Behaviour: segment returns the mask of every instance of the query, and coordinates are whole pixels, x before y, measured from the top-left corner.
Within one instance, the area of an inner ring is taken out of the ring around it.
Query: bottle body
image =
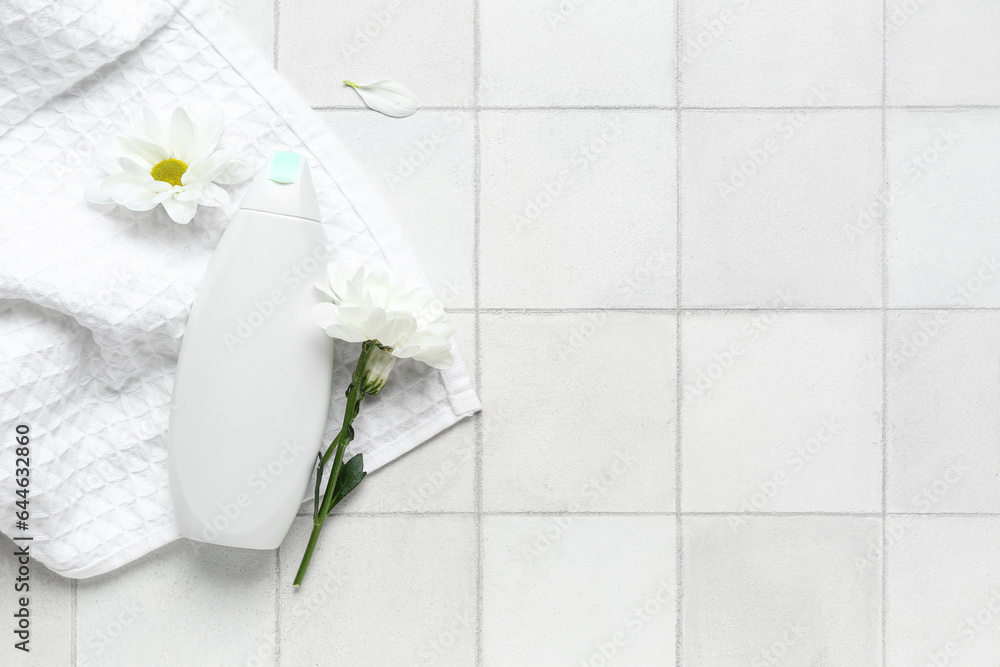
[[[312,320],[311,309],[321,296],[313,285],[322,279],[326,246],[321,223],[305,218],[242,208],[233,217],[214,254],[190,314],[176,373],[168,440],[170,478],[176,521],[182,535],[196,540],[237,547],[264,549],[278,548],[300,505],[320,447],[329,406],[334,342]]]

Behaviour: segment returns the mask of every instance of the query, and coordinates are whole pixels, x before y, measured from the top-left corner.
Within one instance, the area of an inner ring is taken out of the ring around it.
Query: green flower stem
[[[307,547],[293,583],[297,587],[301,585],[318,541],[324,522],[335,504],[334,499],[339,489],[338,483],[343,462],[345,450],[354,437],[353,422],[359,412],[361,402],[365,396],[364,387],[367,375],[368,362],[377,344],[373,340],[363,343],[361,355],[352,377],[352,381],[346,392],[347,404],[341,429],[317,464],[317,476],[314,500],[314,510],[313,527]],[[323,498],[319,503],[323,471],[332,455],[334,459]]]
[[[351,81],[344,80],[343,82],[344,84],[356,89],[360,86],[357,84]]]

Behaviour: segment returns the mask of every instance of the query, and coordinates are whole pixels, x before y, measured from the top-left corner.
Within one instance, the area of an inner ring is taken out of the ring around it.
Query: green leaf
[[[337,487],[334,498],[334,506],[338,503],[352,491],[356,488],[367,474],[363,469],[363,455],[359,453],[342,465],[337,481]]]

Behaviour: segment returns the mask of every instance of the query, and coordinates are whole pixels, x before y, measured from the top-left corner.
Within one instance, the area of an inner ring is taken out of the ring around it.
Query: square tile
[[[275,552],[237,549],[207,545],[181,539],[111,573],[78,582],[77,656],[79,665],[114,665],[122,667],[145,667],[152,664],[257,664],[271,665],[275,658]]]
[[[475,508],[475,431],[473,419],[466,419],[456,424],[389,464],[375,471],[335,509],[335,513],[368,512],[473,512]],[[304,504],[301,511],[311,514],[313,510],[313,501],[310,497]]]
[[[931,2],[927,0],[889,0],[887,7],[887,88],[889,104],[901,105],[1000,104],[1000,49],[996,48],[997,35],[1000,30],[1000,5],[990,0],[950,0],[946,2]]]
[[[889,205],[887,244],[889,279],[889,305],[899,307],[934,306],[1000,306],[1000,269],[996,249],[1000,243],[1000,190],[996,186],[996,174],[1000,168],[1000,110],[934,111],[890,110],[888,118],[889,181],[898,192]]]
[[[475,207],[474,198],[474,121],[471,112],[424,110],[403,122],[377,113],[342,111],[329,111],[321,113],[330,128],[352,151],[370,181],[388,204],[427,273],[433,289],[444,301],[447,308],[474,306],[473,256]]]
[[[483,445],[483,501],[486,511],[673,511],[674,491],[676,328],[674,316],[665,314],[596,312],[588,313],[481,315],[482,374],[484,414]]]
[[[213,0],[213,4],[225,20],[243,37],[253,45],[268,62],[272,61],[274,53],[274,18],[275,4],[274,0]]]
[[[464,667],[475,662],[476,610],[476,530],[474,517],[387,516],[363,517],[332,516],[326,523],[303,586],[297,590],[291,586],[312,526],[310,519],[297,518],[281,549],[280,621],[281,625],[281,666],[328,665],[333,655],[339,665],[435,665]]]
[[[804,106],[879,105],[882,98],[882,3],[877,0],[844,0],[840,2],[821,0],[779,0],[763,3],[746,0],[682,0],[682,98],[684,104],[698,106]]]
[[[5,536],[0,536],[0,581],[4,582],[0,590],[0,606],[3,610],[6,639],[0,647],[0,664],[30,667],[50,667],[71,664],[72,615],[71,610],[72,581],[54,574],[32,558],[25,565],[15,553],[26,544],[30,554],[31,541],[14,542]],[[14,617],[22,611],[21,599],[27,599],[27,638],[27,653],[14,646],[22,641],[26,638],[14,634],[23,618]],[[11,485],[8,491],[12,494],[15,487]],[[78,662],[79,667],[87,667],[83,662]],[[11,448],[11,461],[15,452]]]
[[[742,667],[746,665],[821,665],[825,667],[879,666],[881,662],[881,567],[860,568],[856,565],[872,544],[881,544],[880,519],[860,517],[754,517],[749,518],[749,524],[734,532],[725,517],[688,517],[683,520],[683,664],[687,667]]]
[[[683,507],[685,511],[772,512],[837,511],[877,512],[881,510],[881,445],[882,357],[881,315],[877,312],[838,312],[816,313],[763,311],[759,312],[685,314],[682,319],[682,441]]]
[[[912,517],[896,518],[891,525],[887,560],[886,667],[937,666],[987,667],[995,664],[1000,651],[1000,634],[996,631],[1000,618],[1000,573],[996,566],[996,555],[1000,549],[1000,517]]]
[[[671,516],[588,516],[558,515],[530,517],[484,517],[483,614],[483,667],[506,667],[510,665],[674,665],[676,610],[676,556],[675,519]]]
[[[385,78],[395,80],[412,90],[423,105],[471,105],[473,100],[474,48],[473,0],[361,0],[333,3],[322,8],[313,3],[283,0],[280,5],[277,51],[278,72],[313,106],[364,106],[356,92],[341,82],[346,79],[364,84]]]
[[[569,0],[484,0],[480,10],[482,76],[479,101],[484,105],[524,106],[643,105],[675,106],[676,102],[675,0],[636,0],[626,3],[615,0],[591,0],[584,2]]]
[[[890,312],[887,361],[888,409],[888,510],[898,512],[1000,512],[1000,451],[997,447],[997,435],[1000,431],[1000,412],[995,408],[1000,398],[1000,313],[994,311],[962,312],[946,311]]]
[[[684,306],[771,307],[777,296],[790,295],[793,307],[865,307],[881,305],[881,235],[877,224],[863,226],[857,222],[861,213],[877,199],[882,185],[881,116],[879,111],[841,110],[835,111],[715,112],[684,112],[682,123],[682,269]]]
[[[674,307],[676,298],[676,229],[675,114],[669,111],[571,111],[550,112],[524,111],[482,113],[481,274],[481,300],[484,307],[606,307],[611,306]]]

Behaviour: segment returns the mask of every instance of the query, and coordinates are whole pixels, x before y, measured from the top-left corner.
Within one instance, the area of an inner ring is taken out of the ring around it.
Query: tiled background
[[[220,0],[219,7],[316,109],[355,154],[395,212],[460,329],[460,344],[474,367],[485,410],[371,477],[328,526],[304,591],[292,592],[290,581],[307,534],[307,518],[300,518],[277,556],[178,542],[112,574],[74,584],[36,570],[34,653],[27,662],[3,644],[0,664],[93,665],[635,666],[997,667],[1000,657],[1000,2],[979,0]],[[384,78],[405,82],[425,105],[412,119],[389,119],[367,110],[340,81]],[[0,581],[10,581],[14,561],[3,546]]]

